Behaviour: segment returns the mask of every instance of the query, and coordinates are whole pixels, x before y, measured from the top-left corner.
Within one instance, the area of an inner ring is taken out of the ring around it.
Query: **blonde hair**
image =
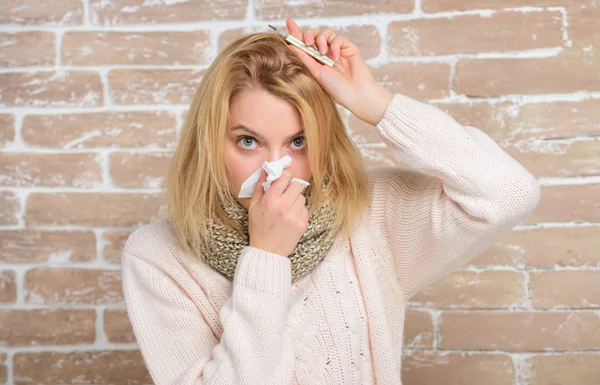
[[[303,126],[312,178],[305,194],[311,190],[312,196],[308,206],[309,214],[325,202],[334,202],[337,214],[333,226],[335,231],[342,229],[344,237],[349,237],[361,220],[369,196],[368,179],[360,152],[346,131],[336,104],[312,76],[309,71],[276,33],[253,33],[238,39],[228,45],[211,64],[204,74],[186,116],[177,147],[170,162],[164,184],[169,212],[169,220],[182,247],[188,252],[201,257],[202,246],[210,242],[208,235],[208,221],[215,217],[232,227],[242,231],[239,225],[229,220],[219,201],[236,204],[226,172],[223,148],[228,126],[229,102],[233,95],[242,90],[262,89],[288,102],[296,108],[300,115]],[[325,193],[321,192],[325,175],[330,180]]]

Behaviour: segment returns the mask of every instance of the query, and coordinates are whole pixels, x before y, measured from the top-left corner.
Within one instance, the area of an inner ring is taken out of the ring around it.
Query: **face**
[[[229,168],[228,175],[235,197],[239,194],[242,183],[266,161],[270,162],[278,160],[287,155],[292,159],[290,167],[285,170],[290,171],[293,177],[309,181],[311,174],[300,116],[294,107],[289,103],[270,94],[264,90],[258,89],[239,92],[231,98],[228,130],[225,140],[224,151],[225,161]],[[251,198],[237,198],[238,202],[244,207],[248,209]]]

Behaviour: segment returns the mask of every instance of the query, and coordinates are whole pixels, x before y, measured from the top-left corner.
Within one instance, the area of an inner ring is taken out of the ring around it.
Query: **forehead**
[[[262,89],[248,90],[240,91],[230,99],[229,124],[230,128],[239,124],[247,126],[260,133],[264,133],[280,131],[286,134],[298,131],[302,129],[301,119],[299,113],[293,105],[286,101],[273,95]]]

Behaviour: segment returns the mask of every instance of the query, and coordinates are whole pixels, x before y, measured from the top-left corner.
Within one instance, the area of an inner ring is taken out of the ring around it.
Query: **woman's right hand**
[[[300,183],[289,183],[293,177],[289,171],[284,170],[281,177],[274,181],[265,193],[262,184],[266,181],[267,171],[262,170],[260,179],[256,185],[254,193],[249,204],[248,219],[249,245],[253,247],[284,256],[289,256],[308,227],[308,210],[305,206],[305,197],[301,194],[303,187]]]

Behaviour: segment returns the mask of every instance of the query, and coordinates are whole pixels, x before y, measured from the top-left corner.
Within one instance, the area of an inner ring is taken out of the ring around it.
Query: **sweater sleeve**
[[[406,298],[465,263],[491,245],[505,232],[511,229],[535,208],[539,201],[540,191],[535,178],[521,165],[511,157],[488,136],[476,128],[461,125],[448,115],[435,107],[395,93],[376,128],[402,167],[385,168],[376,174],[373,190],[371,217],[383,238],[388,257]]]
[[[290,384],[293,380],[294,358],[291,337],[286,329],[286,319],[291,282],[291,268],[289,259],[282,256],[248,246],[244,248],[239,258],[233,283],[232,294],[218,312],[223,331],[219,342],[207,322],[206,317],[187,293],[192,281],[178,280],[161,265],[126,248],[123,255],[122,276],[125,300],[131,324],[143,358],[155,384],[159,385],[176,384]]]

